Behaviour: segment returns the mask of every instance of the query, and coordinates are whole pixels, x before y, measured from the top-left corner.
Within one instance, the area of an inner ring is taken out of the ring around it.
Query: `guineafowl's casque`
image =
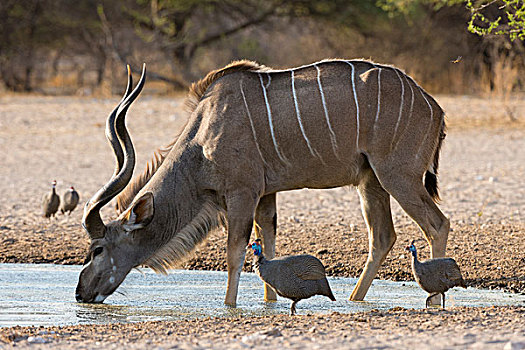
[[[62,214],[65,214],[67,211],[69,216],[71,213],[76,207],[79,201],[79,195],[77,191],[75,190],[73,186],[71,186],[70,189],[66,190],[62,196],[61,201],[60,210]]]
[[[336,300],[327,281],[324,267],[320,260],[313,256],[309,255],[285,256],[269,260],[264,257],[259,239],[246,247],[253,249],[254,257],[253,265],[258,276],[281,296],[292,300],[292,304],[290,310],[290,314],[294,315],[296,311],[295,307],[298,301],[309,298],[315,295],[325,295],[333,301]]]
[[[42,204],[43,216],[47,218],[51,218],[50,217],[55,215],[55,214],[58,210],[60,202],[60,198],[59,197],[56,193],[56,181],[55,179],[52,183],[52,191],[49,193],[44,194],[43,198],[42,199]]]
[[[413,240],[410,245],[405,248],[412,253],[412,270],[416,281],[423,290],[430,294],[426,301],[426,307],[428,307],[430,299],[436,295],[441,294],[443,308],[445,308],[445,292],[452,288],[457,286],[467,288],[466,283],[463,278],[460,270],[455,260],[451,258],[439,258],[431,259],[421,262],[417,259],[417,251]]]

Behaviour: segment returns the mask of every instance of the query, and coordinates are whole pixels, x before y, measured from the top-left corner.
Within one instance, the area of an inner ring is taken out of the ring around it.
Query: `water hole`
[[[175,270],[167,276],[157,275],[147,269],[142,273],[132,271],[117,291],[124,294],[115,293],[102,304],[82,304],[75,301],[74,293],[81,267],[45,264],[0,264],[0,327],[17,326],[42,326],[145,321],[174,320],[211,316],[224,317],[243,315],[250,316],[270,314],[288,314],[291,301],[279,297],[275,303],[264,303],[263,298],[263,283],[254,273],[242,273],[237,308],[230,308],[223,305],[227,276],[226,272]],[[298,302],[297,314],[320,314],[333,312],[348,313],[398,307],[421,309],[425,306],[426,293],[413,282],[395,282],[375,279],[364,302],[351,302],[347,300],[358,279],[330,277],[329,281],[337,301],[332,303],[327,297],[318,296]],[[525,295],[515,294],[492,290],[454,288],[447,293],[447,307],[464,306],[525,305]]]

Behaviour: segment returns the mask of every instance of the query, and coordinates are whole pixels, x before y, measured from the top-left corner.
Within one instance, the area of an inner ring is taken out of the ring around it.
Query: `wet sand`
[[[0,98],[0,145],[8,151],[0,153],[0,192],[0,262],[78,264],[83,261],[88,239],[80,226],[81,205],[71,215],[50,220],[40,218],[40,200],[54,178],[59,182],[59,193],[73,185],[79,190],[82,204],[109,178],[113,170],[113,157],[104,137],[104,118],[118,100],[8,96]],[[438,96],[438,100],[447,112],[449,128],[442,153],[439,179],[443,201],[439,206],[452,221],[447,253],[457,260],[469,285],[525,293],[525,226],[524,222],[525,194],[523,179],[525,172],[525,103],[523,98],[506,103],[515,111],[513,122],[505,113],[505,105],[501,100],[461,97]],[[294,347],[363,347],[377,344],[404,347],[405,342],[431,347],[441,340],[442,347],[505,347],[508,341],[524,342],[525,326],[514,320],[523,318],[524,307],[500,307],[484,309],[463,308],[443,311],[398,310],[360,315],[333,315],[320,319],[315,316],[278,316],[224,321],[216,319],[168,323],[150,323],[133,325],[83,326],[65,328],[61,336],[39,333],[53,330],[24,328],[0,329],[0,346],[63,347],[94,347],[96,341],[144,347],[149,342],[167,347],[192,348],[220,348],[221,344],[239,348],[260,345]],[[309,253],[321,258],[330,275],[354,277],[360,274],[368,252],[366,227],[360,213],[358,196],[352,187],[332,190],[303,190],[278,194],[278,255]],[[183,121],[182,100],[172,98],[154,98],[145,96],[138,101],[128,113],[128,125],[138,153],[136,173],[140,173],[155,148],[169,143]],[[403,247],[414,238],[423,258],[428,257],[428,249],[417,227],[393,200],[393,214],[398,240],[379,272],[378,279],[411,280],[408,256]],[[191,269],[225,270],[225,236],[222,231],[212,232],[203,249],[198,249],[190,260],[182,263],[181,267]],[[23,339],[29,335],[52,342],[39,345]],[[259,334],[276,328],[281,336]],[[103,212],[107,220],[113,213],[109,205]],[[251,269],[247,260],[245,271]]]

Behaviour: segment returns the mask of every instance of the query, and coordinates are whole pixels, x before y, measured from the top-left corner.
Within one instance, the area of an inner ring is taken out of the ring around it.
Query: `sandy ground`
[[[88,238],[80,227],[81,205],[72,215],[50,220],[41,218],[40,197],[49,190],[51,181],[56,178],[60,193],[72,185],[80,192],[82,204],[112,175],[113,157],[104,137],[104,119],[118,99],[103,100],[62,97],[0,96],[0,194],[0,262],[20,262],[77,264],[83,261]],[[264,344],[294,348],[331,346],[335,348],[398,347],[414,344],[430,347],[525,348],[524,307],[479,309],[462,308],[443,311],[398,310],[354,315],[302,316],[291,319],[287,316],[279,316],[248,319],[183,321],[174,323],[70,327],[57,330],[24,328],[0,329],[0,346],[63,347],[94,347],[97,342],[143,347],[149,344],[165,347],[196,348],[224,347],[243,348]],[[447,253],[457,260],[469,285],[502,289],[525,293],[525,190],[522,185],[525,169],[525,97],[518,96],[505,103],[498,99],[438,96],[438,100],[447,112],[449,129],[443,149],[439,180],[443,200],[439,207],[452,219]],[[358,196],[352,187],[330,190],[303,190],[278,194],[278,255],[305,253],[316,255],[324,262],[330,275],[357,277],[364,264],[368,250],[367,232],[360,212]],[[155,148],[169,143],[183,122],[182,99],[144,96],[128,112],[128,124],[138,155],[137,172],[141,172]],[[417,227],[393,200],[393,213],[398,240],[379,272],[379,279],[411,280],[408,257],[403,249],[407,242],[415,238],[423,258],[428,257],[428,249]],[[213,232],[206,243],[206,249],[199,249],[191,259],[181,264],[183,268],[225,270],[225,235],[221,232]],[[109,206],[102,211],[105,217],[110,218],[112,210]]]
[[[0,346],[21,348],[40,349],[110,349],[115,348],[138,349],[268,349],[286,348],[291,349],[423,349],[525,349],[525,307],[500,307],[495,308],[470,308],[439,310],[408,310],[400,308],[387,311],[373,311],[365,313],[347,314],[334,313],[322,316],[302,315],[292,317],[284,315],[244,318],[220,319],[215,318],[172,322],[154,322],[127,324],[34,328],[20,328],[0,329]]]

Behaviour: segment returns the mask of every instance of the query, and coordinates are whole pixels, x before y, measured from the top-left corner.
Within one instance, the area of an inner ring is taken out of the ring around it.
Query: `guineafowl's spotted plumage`
[[[51,218],[50,217],[55,215],[55,214],[58,210],[60,202],[60,198],[59,197],[56,193],[56,181],[52,181],[52,191],[49,193],[44,194],[43,198],[42,199],[42,204],[43,216],[47,218]]]
[[[467,288],[467,286],[461,274],[459,267],[454,259],[450,258],[440,258],[430,259],[422,262],[418,260],[416,248],[412,242],[406,249],[412,253],[412,268],[415,279],[422,289],[431,295],[426,299],[426,306],[428,307],[430,298],[441,293],[443,304],[443,308],[445,308],[445,292],[452,288],[457,286]]]
[[[315,295],[325,295],[335,302],[335,298],[332,292],[326,277],[325,268],[319,259],[310,255],[284,256],[270,260],[266,259],[262,253],[260,243],[257,241],[248,246],[254,250],[254,260],[253,265],[256,272],[261,279],[275,290],[278,295],[292,300],[291,311],[291,315],[295,314],[295,305],[300,300],[309,298]]]
[[[65,214],[65,212],[69,212],[69,216],[71,213],[76,207],[79,201],[79,195],[77,191],[75,190],[73,186],[71,186],[70,189],[66,190],[62,196],[61,201],[60,210],[62,214]]]

